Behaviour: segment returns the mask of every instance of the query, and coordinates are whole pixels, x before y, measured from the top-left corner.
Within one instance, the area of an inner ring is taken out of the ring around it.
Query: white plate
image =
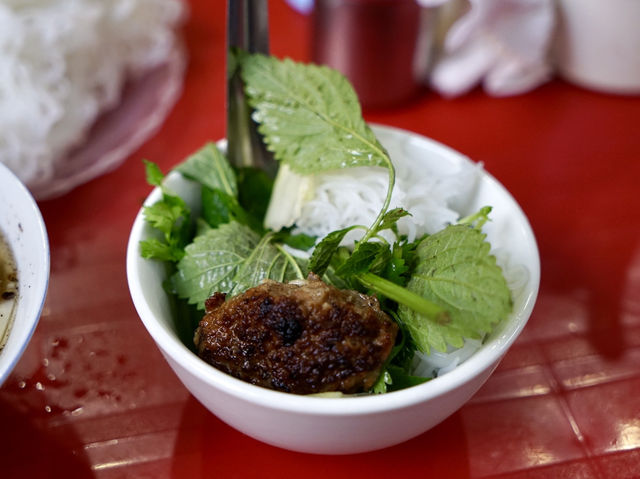
[[[168,115],[181,93],[186,62],[185,52],[182,46],[177,44],[170,54],[166,62],[144,74],[139,78],[125,86],[119,105],[115,109],[102,113],[92,127],[85,142],[65,157],[57,160],[53,178],[45,184],[27,185],[38,201],[59,196],[82,184],[114,169],[156,132]]]

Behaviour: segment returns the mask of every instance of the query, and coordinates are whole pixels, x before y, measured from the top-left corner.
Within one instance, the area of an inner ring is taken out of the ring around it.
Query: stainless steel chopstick
[[[244,94],[244,86],[234,58],[234,51],[240,49],[252,53],[269,54],[268,7],[268,0],[227,0],[227,124],[228,156],[230,163],[237,167],[252,166],[260,168],[273,175],[276,170],[276,165],[271,154],[265,148],[257,131],[256,125],[250,118],[251,111]]]

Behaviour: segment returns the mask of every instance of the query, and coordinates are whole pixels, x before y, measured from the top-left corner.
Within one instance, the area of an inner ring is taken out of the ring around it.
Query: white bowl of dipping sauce
[[[39,319],[47,292],[50,268],[49,244],[46,229],[39,209],[31,194],[15,175],[0,162],[0,242],[4,244],[0,246],[0,346],[0,385],[4,382],[22,355],[34,331]]]

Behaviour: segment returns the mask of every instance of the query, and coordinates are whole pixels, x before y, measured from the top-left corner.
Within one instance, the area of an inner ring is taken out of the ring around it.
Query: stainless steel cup
[[[397,106],[414,98],[423,90],[431,60],[436,16],[435,10],[422,7],[414,0],[316,0],[313,16],[313,62],[325,64],[342,72],[352,82],[364,108],[376,108]]]

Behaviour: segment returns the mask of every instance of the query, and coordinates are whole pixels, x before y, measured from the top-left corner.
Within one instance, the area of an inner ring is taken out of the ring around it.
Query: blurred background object
[[[640,94],[640,0],[558,0],[558,27],[554,49],[554,54],[558,72],[562,77],[581,86],[605,92],[625,94]]]
[[[313,58],[315,62],[326,64],[343,72],[354,85],[365,108],[387,107],[397,105],[413,98],[428,85],[444,96],[459,96],[480,85],[491,95],[504,96],[524,93],[547,81],[553,75],[549,52],[555,24],[554,0],[316,0],[314,5]],[[311,11],[309,3],[291,2],[301,12]]]
[[[312,56],[315,62],[325,64],[342,72],[351,81],[364,108],[388,107],[409,100],[423,89],[430,61],[436,22],[435,10],[423,7],[414,0],[316,0],[315,5],[313,27]]]
[[[0,159],[40,198],[55,196],[116,166],[149,136],[160,123],[177,97],[183,64],[176,28],[185,14],[185,8],[181,0],[115,0],[107,2],[99,0],[6,0],[0,4]],[[122,105],[126,87],[143,80],[149,73],[167,65],[172,65],[161,81],[149,82],[144,89],[165,89],[152,99],[140,89],[135,99],[140,99],[137,109],[130,108],[112,124],[128,122],[125,133],[119,134],[112,128],[95,133],[91,129],[103,113],[116,109]],[[87,150],[81,151],[89,139],[93,145]]]
[[[393,107],[415,98],[428,87],[446,97],[458,97],[479,86],[490,96],[507,96],[523,94],[545,83],[555,75],[582,87],[606,93],[640,94],[640,0],[426,0],[287,0],[292,7],[303,14],[313,14],[312,57],[315,62],[326,64],[341,71],[353,84],[365,108]]]
[[[466,93],[480,83],[488,94],[496,96],[505,96],[519,94],[529,91],[550,79],[552,70],[548,55],[554,28],[554,0],[469,0],[467,9],[446,33],[438,60],[434,66],[430,79],[431,86],[445,96],[456,96]]]

